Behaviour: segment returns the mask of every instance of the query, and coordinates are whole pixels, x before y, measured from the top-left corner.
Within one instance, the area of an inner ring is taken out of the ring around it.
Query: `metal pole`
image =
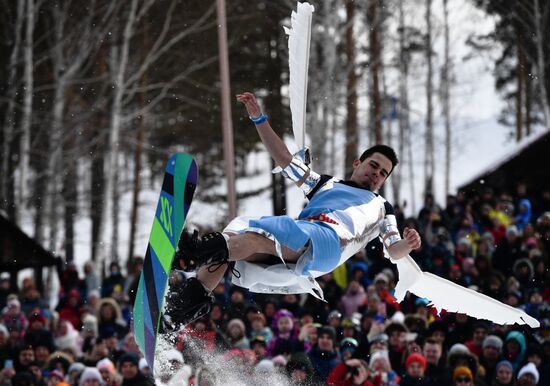
[[[236,217],[236,198],[234,176],[234,160],[233,137],[233,131],[231,117],[229,71],[227,41],[226,14],[225,0],[216,0],[217,10],[218,32],[219,57],[221,85],[222,119],[224,150],[224,155],[227,184],[227,194],[229,213],[231,219]]]

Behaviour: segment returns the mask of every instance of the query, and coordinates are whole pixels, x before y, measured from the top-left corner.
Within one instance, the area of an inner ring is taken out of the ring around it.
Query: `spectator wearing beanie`
[[[501,360],[496,366],[495,373],[495,377],[493,381],[490,385],[493,386],[509,386],[513,385],[513,367],[512,363],[506,360]]]
[[[149,378],[139,371],[139,358],[136,354],[132,353],[126,353],[120,357],[118,362],[119,370],[122,375],[123,379],[121,386],[153,386],[154,382]]]
[[[400,381],[400,377],[392,370],[391,365],[389,359],[388,351],[382,350],[374,352],[370,356],[370,360],[369,364],[370,372],[370,379],[371,383],[375,386],[393,386],[398,385]]]
[[[538,384],[539,378],[539,373],[536,367],[533,363],[530,362],[523,366],[520,370],[518,374],[517,381],[517,386],[534,386]]]
[[[226,332],[229,341],[232,348],[245,349],[250,349],[250,343],[246,335],[246,328],[244,323],[241,319],[235,318],[229,321],[227,325]]]
[[[358,347],[358,343],[356,339],[352,338],[344,338],[340,343],[340,353],[342,361],[345,361],[352,358],[354,355]]]
[[[99,361],[98,361],[95,367],[97,368],[105,385],[106,386],[116,386],[119,384],[119,380],[117,376],[116,369],[114,364],[109,358],[105,358]]]
[[[488,335],[484,340],[482,344],[482,354],[479,358],[479,362],[484,368],[486,372],[485,377],[486,384],[490,384],[495,377],[496,365],[501,358],[502,349],[503,343],[499,337],[495,335]]]
[[[83,363],[79,362],[76,362],[70,365],[66,375],[67,381],[70,385],[74,386],[78,384],[83,371],[86,367]]]
[[[471,371],[468,367],[464,366],[459,366],[454,369],[452,379],[453,383],[451,383],[455,386],[474,386],[473,380],[473,376]]]
[[[318,329],[318,337],[317,344],[309,351],[308,356],[314,368],[314,379],[317,381],[322,383],[326,381],[328,375],[336,366],[340,361],[336,347],[336,333],[335,329],[329,326],[323,326]]]
[[[406,368],[406,372],[401,381],[399,386],[424,386],[429,384],[424,375],[427,365],[425,357],[419,353],[412,353],[407,357],[405,366]]]
[[[448,373],[452,373],[452,369],[459,367],[468,367],[473,375],[475,384],[479,384],[484,383],[485,373],[485,369],[479,365],[478,358],[474,355],[470,353],[466,346],[457,343],[451,347],[448,357]]]
[[[86,367],[81,374],[78,386],[104,386],[105,384],[102,378],[100,372],[96,368],[90,367]]]
[[[65,383],[64,375],[62,371],[55,369],[57,370],[54,370],[50,371],[47,377],[47,385],[50,386],[70,386],[66,381]]]

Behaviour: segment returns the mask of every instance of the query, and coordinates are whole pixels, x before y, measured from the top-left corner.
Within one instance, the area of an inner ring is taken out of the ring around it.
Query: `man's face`
[[[331,338],[328,334],[321,334],[318,338],[318,345],[320,350],[323,351],[333,351],[333,342]]]
[[[363,161],[355,160],[353,164],[354,170],[350,179],[360,186],[368,189],[372,191],[378,191],[382,186],[392,169],[392,162],[385,156],[379,153],[374,153]]]
[[[535,386],[537,383],[533,374],[529,373],[524,373],[518,380],[518,385],[521,386]]]
[[[434,364],[432,365],[437,365],[438,362],[441,356],[441,348],[442,347],[437,344],[430,343],[426,343],[424,346],[424,353],[423,353],[426,359],[427,363]]]
[[[483,350],[482,349],[483,357],[489,360],[495,361],[499,358],[500,354],[499,350],[496,348],[491,346],[486,346]]]
[[[389,344],[390,346],[396,348],[400,348],[404,346],[406,333],[403,331],[394,331],[390,334],[389,339]]]
[[[478,345],[481,345],[483,341],[487,335],[487,330],[483,328],[478,328],[474,330],[473,338],[474,342]]]
[[[35,360],[34,351],[31,349],[25,349],[20,352],[19,356],[19,360],[20,364],[24,366],[28,366],[28,365]]]
[[[122,375],[124,379],[131,379],[138,375],[138,371],[139,371],[137,366],[130,362],[124,362],[122,365],[120,370]]]
[[[48,359],[50,355],[50,350],[45,346],[39,346],[35,348],[35,360],[41,363],[45,363]]]

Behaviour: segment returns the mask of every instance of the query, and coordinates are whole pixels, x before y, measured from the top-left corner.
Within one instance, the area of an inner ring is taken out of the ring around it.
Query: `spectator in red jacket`
[[[369,372],[368,364],[363,360],[353,358],[340,363],[332,370],[327,379],[327,386],[372,386],[372,383],[368,380]]]

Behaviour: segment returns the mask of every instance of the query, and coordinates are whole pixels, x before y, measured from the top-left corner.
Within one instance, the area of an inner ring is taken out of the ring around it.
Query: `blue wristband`
[[[256,117],[250,117],[251,121],[256,125],[257,125],[262,123],[268,119],[267,115],[266,115],[262,113],[260,116]]]

